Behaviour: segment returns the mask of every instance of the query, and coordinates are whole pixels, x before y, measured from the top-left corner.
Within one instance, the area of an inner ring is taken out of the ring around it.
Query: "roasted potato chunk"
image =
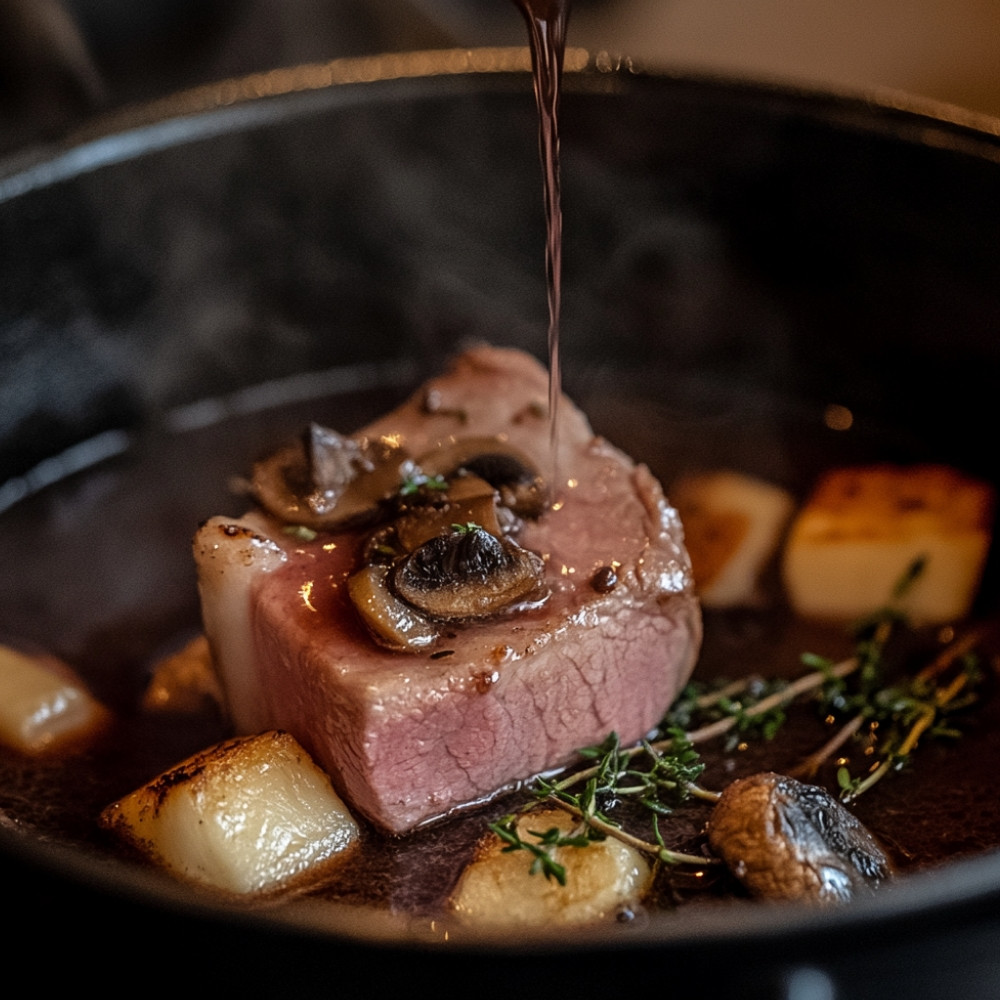
[[[8,647],[0,646],[0,741],[23,754],[36,755],[87,742],[103,730],[110,717],[108,710],[91,695],[84,684],[67,665],[53,657],[29,655]]]
[[[481,845],[476,857],[464,871],[450,901],[451,911],[465,924],[486,928],[548,926],[555,924],[578,925],[611,919],[625,907],[636,904],[648,889],[652,878],[650,866],[642,854],[633,848],[614,839],[595,841],[584,847],[555,847],[552,856],[566,869],[565,885],[530,870],[532,857],[523,850],[506,851],[504,842],[492,833]],[[532,839],[531,831],[543,832],[555,827],[563,833],[571,832],[577,821],[561,809],[531,812],[519,820],[518,829],[521,839]]]
[[[833,621],[850,621],[888,603],[898,582],[919,559],[924,567],[897,604],[915,624],[947,623],[967,616],[973,603],[991,540],[994,500],[993,488],[943,465],[900,467],[884,464],[832,470],[821,479],[790,527],[783,562],[783,574],[791,605],[802,616]]]
[[[735,471],[723,469],[685,475],[672,485],[669,492],[684,525],[685,539],[699,596],[705,607],[729,607],[755,605],[762,600],[760,585],[762,575],[776,553],[794,507],[791,493],[778,485]]]
[[[358,836],[358,826],[325,775],[290,735],[275,730],[258,735],[233,739],[196,754],[103,810],[100,821],[157,863],[180,876],[230,893],[253,894],[285,889],[321,872],[324,866],[351,846]]]

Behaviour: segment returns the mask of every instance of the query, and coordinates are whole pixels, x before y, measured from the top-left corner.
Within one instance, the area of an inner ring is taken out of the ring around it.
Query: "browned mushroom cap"
[[[442,446],[420,457],[417,464],[426,475],[450,478],[463,471],[474,475],[486,481],[498,491],[502,505],[524,518],[537,518],[543,514],[548,504],[549,494],[544,480],[529,458],[522,452],[501,439],[494,437],[468,437]]]
[[[444,621],[489,617],[513,605],[533,598],[541,586],[544,564],[538,555],[505,538],[499,538],[475,524],[454,525],[448,533],[434,537],[397,564],[390,577],[393,589],[403,600],[432,618]]]
[[[774,900],[811,900],[823,903],[843,902],[872,889],[891,874],[891,864],[879,844],[859,820],[825,790],[777,773],[762,773],[730,783],[715,806],[708,827],[709,845],[753,895]]]
[[[382,501],[396,492],[412,465],[405,451],[390,439],[354,439],[313,423],[298,441],[289,444],[254,466],[251,488],[252,495],[267,512],[288,523],[304,525],[315,530],[329,530],[364,521],[376,513]]]

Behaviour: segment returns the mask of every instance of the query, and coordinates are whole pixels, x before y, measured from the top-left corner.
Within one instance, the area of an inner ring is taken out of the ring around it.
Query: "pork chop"
[[[650,471],[592,432],[584,415],[564,396],[558,403],[554,456],[547,409],[548,374],[536,360],[518,351],[481,346],[460,355],[446,373],[426,384],[401,406],[352,436],[352,441],[392,441],[410,456],[432,456],[466,438],[495,440],[524,454],[548,481],[548,497],[540,514],[505,514],[505,528],[540,578],[506,607],[466,617],[416,611],[393,595],[405,625],[417,620],[416,641],[403,652],[372,636],[351,589],[361,566],[383,549],[372,524],[289,534],[273,516],[255,511],[239,519],[215,517],[201,526],[194,541],[205,629],[224,684],[233,723],[243,734],[277,728],[289,731],[330,774],[338,790],[357,812],[395,835],[573,760],[576,749],[598,743],[614,730],[626,745],[653,729],[690,675],[700,646],[701,620],[679,520]]]

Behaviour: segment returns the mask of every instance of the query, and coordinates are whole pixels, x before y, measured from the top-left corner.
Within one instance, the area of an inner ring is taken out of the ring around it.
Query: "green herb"
[[[538,851],[556,846],[583,847],[612,836],[668,864],[691,864],[702,866],[715,863],[710,859],[673,852],[666,848],[655,824],[656,816],[669,816],[677,805],[695,796],[715,800],[718,795],[700,788],[696,783],[704,768],[699,756],[681,731],[676,731],[667,749],[658,749],[646,741],[634,748],[623,750],[617,734],[612,733],[601,744],[580,750],[581,757],[595,761],[590,767],[573,773],[556,783],[538,777],[533,790],[537,801],[562,808],[580,820],[580,832],[557,842],[551,839],[552,831],[548,831],[543,843],[523,842],[516,834],[516,818],[534,808],[532,804],[501,821],[503,834],[493,824],[490,828],[509,845],[503,850],[528,849],[534,855],[533,872],[553,861],[539,860]],[[626,797],[637,800],[652,814],[657,843],[644,841],[623,830],[610,814],[611,808]],[[579,791],[571,790],[582,785]]]
[[[463,524],[457,523],[451,523],[451,528],[454,533],[462,535],[471,534],[476,532],[485,530],[482,526],[474,522],[467,522]]]
[[[536,794],[543,798],[557,799],[578,809],[586,823],[595,818],[605,823],[614,823],[603,810],[605,804],[627,798],[636,799],[653,812],[668,816],[674,808],[691,797],[705,765],[682,731],[674,730],[669,745],[664,749],[657,749],[646,741],[630,751],[622,751],[617,733],[610,734],[602,744],[580,750],[580,756],[596,762],[593,766],[554,783],[538,779]],[[574,794],[569,789],[583,782],[583,790]]]
[[[282,529],[283,533],[301,541],[308,542],[315,540],[318,532],[304,525],[285,525]]]
[[[505,853],[521,850],[527,851],[532,857],[530,869],[531,874],[542,873],[548,879],[554,879],[561,885],[566,885],[566,874],[565,867],[554,859],[552,851],[560,847],[586,847],[592,838],[587,834],[579,833],[564,834],[558,827],[553,827],[543,832],[535,831],[527,831],[533,840],[524,840],[518,830],[518,814],[509,814],[488,827],[507,845],[501,850]]]
[[[724,748],[730,752],[747,739],[762,738],[769,741],[776,736],[786,719],[785,707],[792,697],[786,697],[788,682],[783,679],[765,680],[758,676],[735,682],[724,681],[714,688],[692,683],[669,710],[660,726],[661,732],[687,730],[713,723],[718,725],[720,735],[725,735]]]
[[[856,733],[867,729],[872,748],[877,750],[864,775],[853,775],[846,766],[839,767],[837,777],[842,800],[848,802],[858,798],[886,776],[907,766],[923,737],[942,739],[955,739],[962,735],[955,716],[978,701],[977,687],[983,678],[979,657],[971,647],[983,636],[977,629],[946,649],[931,664],[916,675],[870,692],[868,698],[857,706],[857,714],[849,721]]]
[[[890,603],[854,625],[855,658],[859,665],[857,685],[850,687],[846,678],[830,676],[818,699],[821,713],[844,720],[840,732],[804,763],[801,772],[812,777],[821,763],[852,739],[864,737],[871,752],[865,775],[853,775],[847,766],[838,767],[837,778],[841,800],[848,803],[866,792],[886,775],[907,766],[922,737],[957,738],[960,730],[953,724],[955,714],[978,700],[974,689],[982,678],[974,647],[984,636],[976,629],[940,653],[934,661],[914,676],[905,676],[891,683],[886,680],[892,669],[889,657],[891,639],[909,624],[898,605],[926,567],[923,556],[912,563],[894,587]],[[829,662],[811,654],[804,662],[829,670]]]
[[[809,696],[824,716],[844,720],[834,736],[790,774],[808,779],[846,743],[862,737],[870,746],[877,736],[878,754],[865,775],[854,776],[845,765],[836,771],[842,800],[854,800],[888,774],[907,765],[922,737],[956,738],[960,732],[954,716],[977,701],[976,686],[983,677],[976,649],[984,637],[984,630],[973,630],[948,646],[916,674],[888,684],[890,640],[909,624],[898,603],[923,570],[922,559],[910,566],[893,591],[891,602],[854,626],[855,654],[841,662],[809,651],[800,658],[808,672],[793,681],[749,677],[738,681],[720,681],[711,687],[689,682],[666,714],[653,739],[624,749],[613,732],[601,744],[578,751],[587,765],[558,779],[537,778],[532,789],[535,801],[489,827],[509,845],[503,850],[526,850],[533,855],[532,872],[540,871],[564,884],[566,870],[551,857],[554,847],[582,847],[611,835],[667,864],[713,865],[713,859],[672,852],[665,845],[659,823],[683,803],[695,798],[714,803],[720,794],[698,784],[705,767],[695,746],[719,738],[727,751],[752,738],[772,740],[780,733],[789,703]],[[580,819],[579,830],[568,836],[555,829],[533,834],[534,841],[524,841],[517,832],[517,818],[542,803],[560,807]],[[650,815],[655,842],[641,840],[622,828],[612,814],[623,799],[638,801]],[[452,525],[458,532],[478,529],[478,525]]]
[[[448,484],[444,477],[440,475],[428,476],[421,472],[414,472],[405,479],[399,490],[401,496],[411,496],[417,493],[422,489],[433,491],[444,491],[448,489]]]

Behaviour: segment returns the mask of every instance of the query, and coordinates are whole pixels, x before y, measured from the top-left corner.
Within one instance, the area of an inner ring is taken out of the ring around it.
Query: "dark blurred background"
[[[524,44],[522,19],[510,0],[0,0],[0,154],[59,136],[93,113],[226,77],[301,63],[383,51],[458,46]],[[644,64],[856,88],[885,87],[900,89],[990,114],[1000,114],[1000,4],[995,0],[710,0],[574,0],[570,42],[588,49],[632,56]]]

